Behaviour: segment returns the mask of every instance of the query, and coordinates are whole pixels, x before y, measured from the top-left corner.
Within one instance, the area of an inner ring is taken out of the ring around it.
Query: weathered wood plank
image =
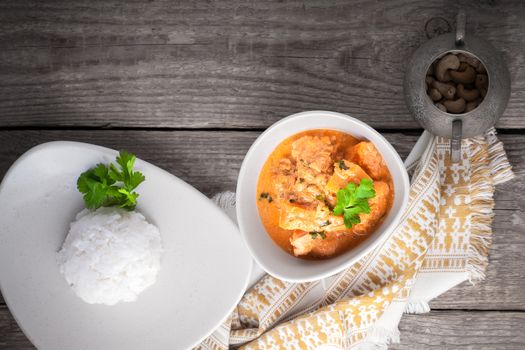
[[[397,350],[412,349],[470,349],[483,350],[502,349],[509,350],[513,349],[520,350],[525,347],[525,334],[522,330],[525,323],[525,312],[472,312],[450,311],[433,311],[428,314],[418,315],[404,315],[400,324],[400,344],[395,344],[390,347]],[[19,328],[6,306],[0,306],[0,349],[35,349]]]
[[[265,2],[199,1],[178,2],[168,1],[143,2],[91,1],[76,0],[67,2],[3,1],[0,6],[0,126],[88,126],[107,127],[262,128],[289,114],[310,109],[334,110],[354,115],[378,128],[417,128],[403,103],[402,80],[407,57],[426,39],[425,23],[432,18],[441,17],[453,26],[458,4],[451,0],[428,2],[405,0],[383,2],[269,1]],[[471,1],[462,2],[468,11],[468,29],[492,42],[504,55],[513,77],[511,102],[499,124],[500,128],[524,128],[525,124],[522,114],[525,101],[525,48],[522,44],[525,40],[525,4],[519,1]]]
[[[18,349],[16,350],[36,349],[32,344],[27,338],[21,330],[11,314],[5,305],[0,305],[0,349]]]
[[[512,349],[520,350],[525,348],[525,334],[523,330],[525,323],[525,313],[521,312],[471,312],[449,311],[434,311],[428,314],[420,315],[404,315],[400,324],[401,340],[400,344],[394,344],[390,349],[394,350],[423,349],[468,349],[475,350]]]
[[[83,131],[49,130],[47,131],[0,131],[0,179],[14,160],[30,147],[43,142],[54,140],[72,140],[90,142],[118,149],[127,149],[135,153],[140,157],[157,165],[173,173],[208,195],[225,190],[235,190],[237,175],[243,158],[247,150],[259,133],[253,132],[158,131]],[[522,266],[525,262],[525,237],[522,232],[525,221],[525,197],[516,195],[525,192],[525,139],[522,135],[504,134],[500,137],[504,142],[518,176],[513,182],[499,187],[496,196],[496,215],[494,223],[494,241],[491,253],[491,261],[487,273],[487,279],[474,288],[467,283],[457,287],[432,302],[432,308],[457,309],[525,309],[525,280]],[[412,147],[417,138],[416,134],[389,133],[384,135],[404,157]]]

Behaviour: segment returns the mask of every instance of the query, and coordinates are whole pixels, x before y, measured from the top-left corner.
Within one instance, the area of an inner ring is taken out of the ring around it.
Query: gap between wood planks
[[[493,312],[497,312],[510,314],[515,313],[525,313],[525,310],[517,309],[453,309],[447,308],[433,307],[431,306],[430,310],[432,311],[445,312],[465,312],[476,313]],[[0,294],[0,309],[7,306],[2,296]]]
[[[47,130],[51,131],[55,130],[88,131],[92,130],[137,131],[148,131],[165,132],[184,131],[207,132],[263,132],[268,128],[263,128],[255,127],[251,128],[237,127],[209,127],[211,128],[201,127],[194,128],[188,127],[145,127],[113,126],[109,125],[95,126],[36,126],[6,126],[0,127],[0,131],[8,131],[12,130],[21,131],[32,131]],[[410,135],[418,135],[424,132],[422,128],[411,129],[403,128],[373,128],[380,133],[400,133]],[[525,128],[510,129],[506,128],[497,128],[497,132],[501,134],[518,135],[525,134]]]

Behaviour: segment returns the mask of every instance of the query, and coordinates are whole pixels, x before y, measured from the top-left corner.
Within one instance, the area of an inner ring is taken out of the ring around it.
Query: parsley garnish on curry
[[[290,137],[277,146],[266,161],[259,176],[257,188],[257,203],[259,214],[268,234],[282,249],[295,256],[308,259],[325,259],[344,253],[364,240],[376,229],[391,208],[394,194],[391,176],[382,156],[371,142],[360,140],[347,133],[331,130],[320,129],[305,131]]]

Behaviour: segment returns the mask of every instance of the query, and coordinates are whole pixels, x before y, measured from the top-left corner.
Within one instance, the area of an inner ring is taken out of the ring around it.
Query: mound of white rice
[[[87,303],[113,305],[120,301],[132,302],[136,300],[138,294],[155,282],[157,274],[160,268],[161,248],[161,239],[159,229],[145,220],[144,216],[137,212],[113,207],[103,207],[95,211],[83,210],[77,216],[75,221],[71,223],[69,232],[61,249],[57,254],[57,258],[60,271],[76,294]]]

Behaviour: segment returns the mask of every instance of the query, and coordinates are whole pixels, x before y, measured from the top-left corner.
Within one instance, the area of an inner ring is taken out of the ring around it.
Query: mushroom
[[[464,69],[463,71],[449,71],[449,74],[452,79],[453,80],[458,83],[468,84],[474,82],[476,78],[476,73],[475,69],[471,66],[467,64],[465,64]]]
[[[470,65],[465,62],[460,62],[460,65],[458,69],[456,70],[462,72],[466,70],[466,68]]]
[[[478,105],[478,101],[476,100],[472,101],[467,102],[465,109],[465,113],[474,110]]]
[[[476,69],[477,72],[482,74],[486,74],[487,72],[487,71],[484,65],[480,63]]]
[[[437,89],[445,99],[453,99],[456,92],[456,88],[451,84],[449,83],[445,83],[435,80],[431,84],[433,88]]]
[[[460,62],[464,62],[472,66],[472,67],[477,69],[481,64],[479,60],[476,58],[472,56],[461,53],[457,55],[457,56]]]
[[[485,97],[487,93],[487,89],[486,87],[482,87],[478,90],[480,90],[480,93],[483,98],[485,98]]]
[[[455,70],[459,68],[460,64],[459,60],[457,56],[453,54],[447,54],[440,59],[437,64],[435,70],[435,74],[436,78],[440,81],[445,82],[450,80],[450,78],[447,74],[450,69]]]
[[[437,108],[448,113],[462,113],[471,111],[479,106],[488,92],[488,80],[487,71],[481,61],[476,57],[464,52],[450,52],[435,60],[429,67],[425,78],[426,88],[426,92]]]
[[[475,84],[476,88],[480,89],[483,88],[487,88],[488,86],[488,79],[487,75],[483,74],[477,74],[475,78]]]
[[[477,89],[473,89],[471,90],[465,89],[464,85],[460,83],[457,87],[457,96],[462,98],[466,100],[467,101],[472,101],[476,99],[480,95],[480,91]]]
[[[448,112],[453,113],[461,113],[465,110],[466,104],[465,100],[463,98],[459,98],[455,100],[447,100],[443,101],[443,104],[446,108]]]
[[[433,101],[437,101],[441,100],[442,96],[442,95],[436,88],[432,88],[431,90],[430,88],[429,94],[430,96]]]

